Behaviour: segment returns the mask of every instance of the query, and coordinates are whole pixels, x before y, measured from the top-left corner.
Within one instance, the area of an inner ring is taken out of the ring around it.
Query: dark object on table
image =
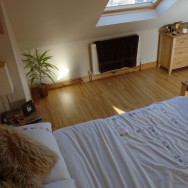
[[[29,119],[26,123],[26,124],[30,124],[35,123],[43,119],[43,117],[42,116],[38,116],[31,119]]]
[[[31,114],[36,111],[36,109],[32,101],[33,100],[29,100],[29,101],[23,104],[22,107],[23,112],[25,116],[27,116]]]
[[[16,110],[12,110],[5,112],[1,113],[1,123],[15,126],[15,125],[19,123],[21,116],[21,110],[19,109],[14,109]]]

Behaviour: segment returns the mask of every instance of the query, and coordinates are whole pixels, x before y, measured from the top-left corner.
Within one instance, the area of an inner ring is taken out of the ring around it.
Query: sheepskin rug
[[[58,159],[57,154],[52,151],[48,148],[33,140],[27,136],[21,133],[10,127],[4,125],[0,125],[0,188],[39,188],[43,187],[42,184],[44,178],[50,171],[53,166],[54,166]]]

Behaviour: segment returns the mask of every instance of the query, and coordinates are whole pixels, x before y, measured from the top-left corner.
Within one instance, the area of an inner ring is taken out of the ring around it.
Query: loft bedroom
[[[188,70],[188,48],[187,17],[188,19],[187,0],[163,0],[158,5],[171,4],[167,9],[160,9],[160,15],[154,13],[156,17],[139,21],[132,21],[98,27],[96,25],[104,11],[108,1],[104,0],[92,1],[84,0],[63,2],[62,0],[40,0],[24,1],[0,0],[0,19],[3,31],[0,35],[0,93],[0,107],[1,117],[0,134],[0,161],[1,165],[0,174],[0,187],[34,187],[54,188],[67,187],[96,188],[100,187],[117,188],[129,187],[140,188],[174,187],[179,188],[188,187],[187,157],[188,153],[188,129],[187,125],[188,103],[188,84],[187,80]],[[119,59],[111,60],[104,58],[105,68],[111,67],[112,62],[124,63],[131,62],[132,67],[109,70],[91,69],[91,65],[98,65],[99,61],[97,48],[99,43],[110,48],[107,52],[102,51],[102,55],[106,54]],[[44,96],[40,95],[39,90],[46,88],[48,93]],[[28,63],[25,70],[22,62]],[[124,45],[114,46],[115,43]],[[118,49],[124,49],[123,53]]]
[[[55,72],[55,84],[49,81],[49,88],[55,88],[74,83],[84,82],[110,76],[121,74],[131,70],[122,70],[109,72],[102,74],[97,70],[92,73],[91,66],[91,60],[93,61],[92,65],[94,69],[98,63],[96,51],[93,45],[91,48],[92,54],[89,53],[88,45],[96,41],[101,41],[115,38],[119,38],[134,34],[139,35],[138,51],[136,63],[136,67],[132,68],[133,71],[147,68],[148,67],[155,67],[158,60],[159,31],[162,26],[179,21],[183,21],[180,23],[186,23],[186,13],[184,3],[186,2],[163,0],[165,1],[157,1],[153,2],[157,11],[162,14],[157,17],[149,20],[135,21],[126,23],[107,25],[109,26],[96,27],[97,22],[103,14],[108,2],[104,0],[99,2],[92,2],[93,4],[89,5],[89,2],[79,2],[76,6],[72,6],[72,2],[68,2],[65,7],[61,1],[58,0],[54,3],[48,1],[44,7],[41,1],[36,6],[35,2],[26,3],[24,0],[17,4],[9,0],[5,1],[1,0],[1,20],[4,33],[1,37],[2,42],[0,56],[2,61],[6,61],[9,68],[10,74],[14,76],[13,80],[15,87],[15,94],[11,102],[20,101],[25,98],[28,100],[31,96],[24,74],[23,68],[16,68],[18,63],[22,65],[20,54],[31,52],[36,48],[40,51],[50,50],[50,54],[54,55],[54,62],[59,70]],[[88,7],[80,13],[80,5]],[[72,17],[68,16],[70,12],[74,13]],[[15,53],[16,48],[20,53]],[[17,75],[13,72],[17,69]],[[43,6],[43,11],[40,10]],[[11,45],[15,46],[12,49]],[[181,13],[178,11],[181,9]],[[20,90],[22,94],[20,96]]]
[[[67,2],[66,7],[62,2],[58,0],[54,3],[48,1],[44,7],[41,1],[36,6],[35,2],[26,3],[25,1],[20,1],[18,4],[9,0],[5,1],[1,0],[2,12],[1,20],[6,23],[2,23],[4,34],[1,35],[2,41],[6,43],[5,38],[9,44],[13,43],[20,52],[16,57],[15,61],[11,60],[8,60],[7,64],[12,67],[16,67],[17,65],[16,61],[21,59],[20,54],[34,51],[35,48],[42,52],[49,49],[54,58],[54,62],[59,70],[55,72],[56,79],[55,80],[56,84],[54,84],[49,81],[49,88],[54,88],[63,86],[69,84],[83,82],[109,76],[123,73],[127,71],[122,70],[118,73],[117,71],[112,71],[112,73],[106,73],[99,75],[98,69],[94,74],[91,70],[91,60],[97,62],[97,57],[96,50],[91,47],[92,54],[89,53],[88,45],[92,44],[93,42],[123,37],[134,34],[139,36],[138,52],[136,66],[132,69],[133,71],[156,66],[158,56],[159,36],[159,31],[161,27],[176,22],[186,23],[186,19],[187,17],[184,4],[186,2],[163,0],[165,1],[157,1],[153,2],[158,13],[162,13],[156,17],[148,20],[134,21],[126,23],[114,24],[100,27],[96,27],[97,22],[104,13],[105,8],[108,2],[104,0],[99,2],[93,2],[89,6],[89,2],[79,2],[76,6],[72,6],[72,2]],[[20,71],[17,71],[17,74],[11,74],[20,79],[19,83],[14,83],[20,85],[15,90],[16,95],[13,97],[12,101],[24,99],[25,94],[27,99],[30,97],[26,81],[22,81],[25,76],[20,75]],[[2,61],[5,61],[11,57],[13,59],[15,52],[10,53],[12,48],[6,44],[7,49],[1,47],[1,57]],[[83,5],[86,7],[80,15],[80,10]],[[71,17],[69,15],[71,11],[73,13]],[[22,96],[18,93],[22,90]],[[8,35],[12,36],[7,40]],[[21,90],[17,89],[21,86]],[[179,10],[182,10],[180,14]],[[21,71],[23,74],[24,70]]]

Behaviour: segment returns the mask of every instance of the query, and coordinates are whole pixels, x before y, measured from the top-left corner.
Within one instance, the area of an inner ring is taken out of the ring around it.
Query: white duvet
[[[144,108],[120,115],[113,116],[108,118],[95,120],[66,128],[60,129],[53,133],[56,139],[61,152],[66,162],[70,174],[78,188],[188,188],[188,98],[182,97],[178,97],[164,102],[154,104]]]

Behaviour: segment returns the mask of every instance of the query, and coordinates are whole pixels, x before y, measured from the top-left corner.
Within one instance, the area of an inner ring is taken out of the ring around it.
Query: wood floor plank
[[[150,104],[168,99],[180,95],[181,81],[188,79],[188,70],[187,68],[176,70],[169,76],[165,70],[157,68],[149,68],[149,69],[112,77],[85,83],[80,83],[49,91],[49,97],[42,99],[34,99],[35,104],[39,110],[39,114],[45,117],[45,120],[52,122],[53,130],[64,127],[98,118],[103,118],[117,114],[118,114],[118,110],[121,111],[126,112],[149,105]]]

